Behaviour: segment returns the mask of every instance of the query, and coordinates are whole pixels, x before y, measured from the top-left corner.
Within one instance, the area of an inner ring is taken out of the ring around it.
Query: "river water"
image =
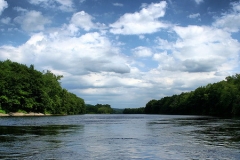
[[[240,159],[240,119],[220,119],[211,117],[193,116],[165,115],[126,115],[120,114],[118,115],[86,115],[64,116],[34,117],[0,117],[0,159],[31,159],[35,160],[40,159],[62,160],[71,159],[77,160],[78,159],[90,160],[101,159],[111,159],[115,160],[119,159],[126,160],[132,159],[167,160],[180,159],[178,160],[191,159]]]

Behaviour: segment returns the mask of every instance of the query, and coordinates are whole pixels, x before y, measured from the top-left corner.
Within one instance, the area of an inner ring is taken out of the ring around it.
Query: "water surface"
[[[206,159],[240,159],[240,120],[236,119],[219,119],[211,117],[193,116],[153,115],[123,115],[87,115],[65,116],[39,117],[0,117],[0,159],[91,159],[148,159]]]

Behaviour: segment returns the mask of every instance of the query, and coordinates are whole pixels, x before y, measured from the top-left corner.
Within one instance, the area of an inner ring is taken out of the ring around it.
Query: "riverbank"
[[[50,116],[51,114],[36,113],[34,112],[25,113],[17,112],[11,112],[7,114],[0,113],[0,116]]]

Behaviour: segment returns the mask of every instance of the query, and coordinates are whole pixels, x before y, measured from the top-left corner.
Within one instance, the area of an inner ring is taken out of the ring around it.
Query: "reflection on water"
[[[38,117],[31,118],[27,117],[15,118],[17,117],[0,117],[0,159],[80,159],[145,159],[156,160],[175,159],[240,159],[240,140],[239,136],[240,130],[240,120],[232,119],[219,119],[211,117],[191,116],[148,115],[81,115],[77,116]]]
[[[185,126],[186,127],[188,126],[195,127],[193,131],[192,131],[187,134],[195,136],[196,139],[209,145],[222,145],[226,147],[232,147],[239,148],[240,150],[240,120],[232,119],[219,119],[211,117],[199,117],[197,118],[175,119],[173,123],[178,126],[181,127]]]
[[[234,119],[221,119],[210,117],[188,116],[190,117],[171,118],[161,119],[148,122],[150,128],[154,131],[153,136],[159,134],[161,140],[164,136],[167,140],[162,146],[170,150],[179,150],[180,153],[185,153],[184,157],[189,159],[194,157],[197,159],[240,159],[240,151],[239,153],[240,145],[240,120]]]
[[[52,150],[56,150],[64,145],[64,141],[63,137],[73,134],[77,130],[82,129],[82,126],[70,125],[48,125],[46,126],[0,126],[0,141],[1,145],[0,150],[0,159],[7,159],[16,158],[31,159],[31,158],[35,159],[50,158],[57,157],[47,153],[47,152]]]
[[[34,135],[38,136],[51,135],[57,135],[57,134],[70,132],[78,128],[80,126],[68,125],[50,125],[46,126],[0,126],[1,129],[0,136],[1,137],[5,135],[20,135],[18,136],[25,135]],[[0,141],[1,143],[1,139],[0,137]]]
[[[176,133],[190,137],[194,139],[196,143],[204,143],[205,145],[220,146],[224,146],[224,147],[240,149],[240,120],[234,119],[219,119],[211,117],[190,117],[186,118],[178,118],[161,120],[157,121],[149,122],[149,125],[158,125],[167,127],[171,125],[175,127],[180,129],[174,133]]]

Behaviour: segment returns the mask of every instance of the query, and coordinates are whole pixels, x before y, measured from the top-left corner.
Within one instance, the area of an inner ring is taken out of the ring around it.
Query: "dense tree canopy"
[[[99,104],[93,105],[87,104],[86,107],[86,113],[89,114],[112,114],[113,112],[113,110],[109,104]]]
[[[175,95],[163,98],[159,100],[152,100],[147,103],[145,108],[144,113],[149,114],[188,114],[205,115],[209,115],[223,117],[240,117],[240,74],[235,75],[226,77],[226,80],[216,83],[212,84],[208,84],[207,86],[197,88],[197,89],[191,92],[183,93],[179,95]]]
[[[143,114],[144,113],[144,109],[146,108],[142,107],[140,108],[126,108],[123,110],[123,114]]]
[[[80,114],[85,112],[85,105],[84,100],[78,97],[74,94],[69,92],[61,87],[60,80],[63,76],[59,76],[55,75],[49,71],[44,72],[40,72],[34,69],[33,64],[28,67],[25,65],[10,61],[9,59],[5,61],[0,61],[0,110],[3,110],[7,112],[16,112],[20,110],[28,112],[37,112],[55,114]]]

